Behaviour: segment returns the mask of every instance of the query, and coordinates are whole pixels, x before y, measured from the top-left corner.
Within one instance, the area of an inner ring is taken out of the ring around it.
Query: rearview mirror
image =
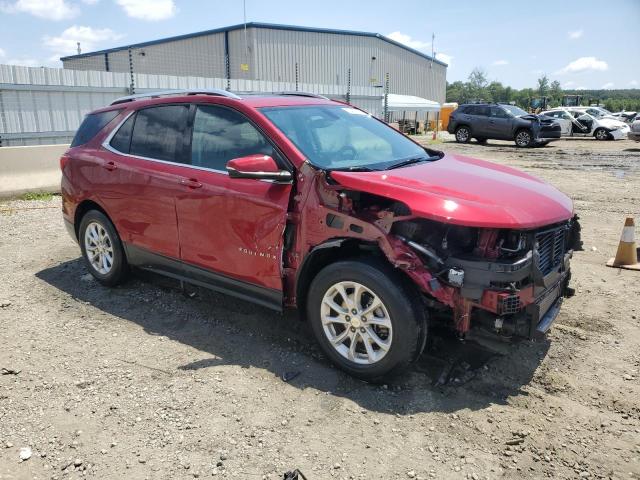
[[[226,168],[231,178],[243,178],[260,179],[280,181],[289,181],[293,178],[290,171],[280,169],[273,158],[267,155],[258,154],[232,159],[227,163]]]

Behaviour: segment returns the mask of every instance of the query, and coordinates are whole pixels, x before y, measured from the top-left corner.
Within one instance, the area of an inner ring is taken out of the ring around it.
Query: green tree
[[[554,105],[559,105],[562,97],[563,93],[560,82],[556,80],[552,81],[550,87],[550,91],[549,93],[551,98]]]
[[[488,93],[487,88],[488,84],[487,75],[485,71],[479,67],[473,69],[468,78],[469,92],[471,99],[476,100],[481,100],[485,98]]]
[[[540,97],[542,97],[546,96],[549,90],[549,80],[547,76],[543,75],[542,77],[538,78],[537,83],[537,91]]]

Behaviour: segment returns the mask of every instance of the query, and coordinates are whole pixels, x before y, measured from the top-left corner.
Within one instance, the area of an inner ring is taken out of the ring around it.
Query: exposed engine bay
[[[354,237],[377,242],[383,254],[398,268],[403,269],[424,294],[425,306],[464,336],[473,327],[479,327],[501,335],[530,338],[546,331],[555,317],[564,296],[573,293],[568,284],[570,276],[569,263],[573,250],[580,247],[580,228],[577,217],[555,224],[527,230],[478,228],[454,225],[414,216],[405,204],[377,195],[344,189],[322,175],[317,184],[319,204],[315,210],[320,222],[333,232],[334,245]]]

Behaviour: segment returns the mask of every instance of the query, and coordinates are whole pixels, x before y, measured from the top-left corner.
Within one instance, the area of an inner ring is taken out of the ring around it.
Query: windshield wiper
[[[431,161],[436,159],[436,157],[420,156],[412,157],[403,160],[391,165],[384,170],[387,170],[407,166],[409,165],[426,161]]]
[[[375,169],[365,166],[349,166],[351,167],[340,168],[336,168],[329,170],[332,171],[340,171],[359,172],[368,172],[377,171],[379,170]]]

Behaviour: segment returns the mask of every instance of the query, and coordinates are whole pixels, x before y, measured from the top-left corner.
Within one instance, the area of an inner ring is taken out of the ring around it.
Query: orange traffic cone
[[[623,229],[616,256],[607,262],[607,266],[640,271],[640,263],[638,263],[638,251],[635,240],[635,228],[634,219],[631,217],[627,217]]]

